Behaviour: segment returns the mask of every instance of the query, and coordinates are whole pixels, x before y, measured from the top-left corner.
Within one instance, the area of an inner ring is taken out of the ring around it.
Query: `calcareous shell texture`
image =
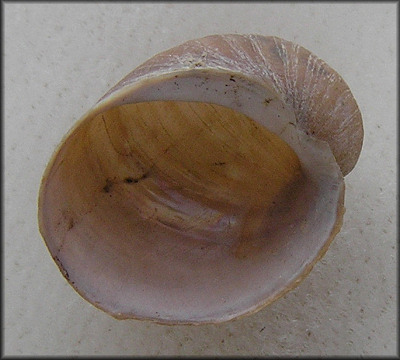
[[[276,37],[253,35],[213,35],[187,42],[153,57],[129,74],[100,99],[98,103],[75,124],[58,147],[46,169],[39,193],[39,227],[48,249],[64,276],[80,295],[97,307],[117,318],[145,319],[170,324],[188,323],[193,324],[222,322],[253,312],[270,303],[298,284],[324,254],[341,226],[344,210],[344,177],[356,164],[362,147],[363,130],[360,112],[350,90],[338,73],[303,47]]]

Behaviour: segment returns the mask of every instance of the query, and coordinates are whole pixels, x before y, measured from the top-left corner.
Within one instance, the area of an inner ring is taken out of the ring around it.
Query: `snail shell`
[[[303,47],[276,37],[253,35],[214,35],[190,41],[154,56],[129,74],[101,98],[98,103],[77,122],[62,141],[45,170],[39,194],[39,227],[49,251],[66,279],[84,299],[115,317],[152,320],[161,323],[217,323],[251,313],[270,303],[298,284],[324,254],[341,227],[344,210],[344,176],[351,171],[358,159],[363,142],[363,130],[360,112],[350,90],[338,73]]]

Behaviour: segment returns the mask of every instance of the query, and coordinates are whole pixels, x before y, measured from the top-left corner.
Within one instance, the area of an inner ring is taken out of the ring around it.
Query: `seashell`
[[[44,173],[39,194],[39,227],[49,251],[65,278],[84,299],[118,319],[142,319],[171,324],[217,323],[255,312],[280,297],[299,283],[325,253],[341,227],[344,210],[344,178],[355,166],[362,148],[363,128],[360,112],[349,88],[338,73],[303,47],[273,36],[247,35],[214,35],[189,41],[154,56],[129,74],[109,91],[70,130],[53,155]]]

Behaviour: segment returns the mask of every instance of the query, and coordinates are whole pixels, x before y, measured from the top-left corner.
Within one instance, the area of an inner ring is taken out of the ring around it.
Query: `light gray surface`
[[[4,8],[4,161],[4,295],[4,355],[95,355],[240,355],[394,355],[397,351],[396,267],[397,263],[396,226],[396,101],[396,22],[397,4],[365,3],[312,4],[304,3],[225,3],[171,3],[65,4],[5,3]],[[185,326],[165,326],[131,320],[121,321],[115,320],[80,298],[59,273],[38,232],[37,219],[37,198],[41,176],[52,153],[64,134],[106,91],[128,72],[151,56],[186,40],[216,33],[254,33],[278,36],[296,42],[314,52],[340,73],[351,88],[363,115],[365,131],[364,147],[359,161],[352,173],[346,177],[346,210],[343,228],[322,260],[297,288],[268,307],[249,317],[219,325]]]

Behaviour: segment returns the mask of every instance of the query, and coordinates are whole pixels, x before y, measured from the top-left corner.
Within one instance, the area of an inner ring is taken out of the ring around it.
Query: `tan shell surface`
[[[344,209],[344,174],[349,172],[357,160],[362,142],[362,122],[356,103],[339,75],[303,48],[274,37],[227,35],[216,35],[191,41],[157,55],[136,69],[107,93],[66,135],[46,168],[39,195],[39,227],[48,248],[64,276],[80,295],[97,307],[118,318],[144,319],[169,324],[194,324],[226,321],[255,311],[275,300],[301,281],[325,252],[341,226]]]

